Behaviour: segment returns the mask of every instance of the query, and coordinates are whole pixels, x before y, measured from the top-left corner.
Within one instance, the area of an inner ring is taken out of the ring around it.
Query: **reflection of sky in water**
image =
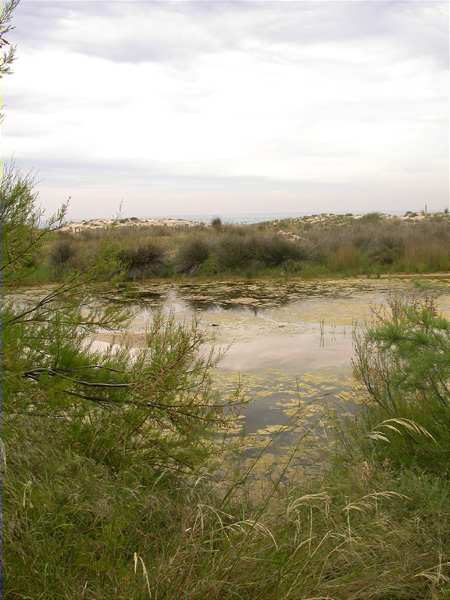
[[[136,315],[129,329],[114,336],[109,332],[99,332],[93,343],[94,349],[105,349],[112,343],[126,343],[132,348],[142,346],[145,341],[145,330],[155,310],[171,313],[179,320],[189,322],[195,318],[217,349],[225,352],[213,375],[215,385],[220,395],[232,394],[239,385],[244,398],[249,401],[241,408],[241,415],[228,438],[237,449],[231,464],[238,463],[245,468],[252,466],[258,457],[255,479],[262,474],[271,476],[282,468],[287,456],[301,439],[301,446],[292,463],[290,472],[316,468],[323,463],[323,454],[332,431],[330,419],[335,416],[355,413],[360,396],[354,389],[351,366],[353,329],[356,323],[369,320],[373,308],[385,302],[389,294],[414,295],[425,293],[434,297],[440,310],[450,318],[450,279],[426,280],[426,290],[421,291],[408,279],[348,280],[332,281],[283,281],[217,282],[176,284],[163,282],[132,285],[111,293],[110,298],[137,305]],[[44,295],[48,290],[36,289],[14,294],[13,301],[21,305]]]
[[[217,349],[226,351],[214,373],[215,384],[221,393],[232,393],[240,382],[243,394],[250,402],[243,408],[243,416],[236,431],[246,436],[246,455],[253,456],[267,440],[273,439],[268,457],[290,447],[305,428],[312,427],[312,432],[308,438],[317,451],[317,436],[327,436],[327,417],[331,412],[350,413],[356,408],[352,392],[353,382],[351,376],[352,332],[355,324],[370,319],[372,309],[384,302],[391,293],[403,295],[426,293],[434,297],[440,310],[450,317],[450,280],[426,280],[426,289],[422,291],[408,279],[348,280],[332,281],[283,281],[217,282],[176,284],[163,282],[131,286],[112,295],[118,300],[134,303],[139,307],[129,331],[114,336],[102,331],[96,337],[94,347],[103,348],[114,342],[138,346],[144,343],[146,326],[155,309],[174,314],[178,320],[190,321],[195,318],[203,329],[209,333]],[[30,292],[17,297],[18,302],[25,301]]]
[[[337,415],[350,414],[354,412],[356,405],[353,399],[353,382],[349,366],[338,369],[320,369],[295,375],[282,370],[260,369],[241,374],[240,379],[244,398],[250,402],[242,409],[243,418],[238,422],[234,435],[240,438],[240,461],[254,459],[271,438],[270,452],[273,456],[286,455],[302,434],[309,432],[303,443],[303,451],[296,461],[297,465],[310,466],[319,461],[318,454],[328,436],[330,428],[330,419]],[[231,393],[236,386],[237,374],[229,371],[217,371],[215,377],[216,385],[221,392]]]
[[[189,321],[195,317],[203,329],[210,333],[216,347],[225,352],[214,374],[215,385],[221,394],[234,392],[239,383],[243,394],[249,402],[243,409],[234,434],[244,441],[243,457],[251,458],[272,438],[270,455],[276,456],[288,450],[305,429],[312,429],[304,445],[315,448],[313,454],[307,452],[298,461],[311,464],[321,444],[319,438],[326,438],[330,414],[350,414],[354,412],[357,399],[351,374],[352,334],[355,324],[370,319],[372,309],[384,302],[392,292],[404,295],[420,293],[410,281],[400,280],[350,280],[319,282],[262,282],[238,283],[222,282],[176,285],[172,284],[137,286],[131,294],[131,299],[142,306],[126,337],[130,344],[139,345],[143,342],[146,323],[156,309],[174,313],[177,319]],[[430,282],[426,292],[434,296],[440,309],[450,316],[450,289],[448,280]],[[103,342],[111,341],[107,335]]]

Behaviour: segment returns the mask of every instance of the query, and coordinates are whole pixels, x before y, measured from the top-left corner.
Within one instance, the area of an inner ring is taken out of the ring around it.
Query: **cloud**
[[[17,37],[20,42],[34,48],[58,48],[120,62],[171,62],[182,65],[203,55],[230,49],[248,51],[261,45],[287,45],[304,46],[338,42],[350,43],[370,38],[388,41],[397,47],[399,52],[414,49],[415,53],[430,56],[442,65],[448,65],[448,3],[439,1],[343,0],[335,2],[323,0],[292,2],[277,1],[258,2],[241,0],[225,2],[177,2],[113,1],[108,3],[92,1],[61,1],[57,2],[24,0],[18,11]]]
[[[336,189],[335,210],[360,200],[362,209],[376,210],[369,202],[383,202],[390,194],[397,193],[396,207],[407,209],[431,188],[437,209],[446,203],[448,146],[448,10],[445,3],[416,1],[206,2],[58,2],[23,0],[17,12],[15,36],[20,50],[14,75],[7,80],[4,156],[13,155],[24,167],[35,165],[43,176],[40,187],[50,205],[66,185],[75,200],[74,212],[93,209],[87,200],[95,189],[100,198],[94,209],[109,215],[108,195],[135,195],[134,209],[146,214],[145,189],[158,190],[159,207],[198,207],[217,202],[225,208],[235,206],[226,193],[255,211],[264,199],[264,209],[302,203],[333,205],[331,190]]]

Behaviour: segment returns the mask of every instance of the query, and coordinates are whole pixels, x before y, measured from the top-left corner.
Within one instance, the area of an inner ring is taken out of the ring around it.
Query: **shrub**
[[[390,265],[397,261],[404,251],[404,244],[402,239],[397,235],[387,233],[386,235],[380,235],[369,242],[368,251],[369,260],[384,265]]]
[[[220,218],[218,217],[214,218],[213,218],[211,222],[211,226],[215,229],[221,229],[222,225],[222,222]]]
[[[265,235],[253,238],[252,243],[255,249],[255,255],[256,259],[262,262],[266,266],[278,266],[289,260],[298,260],[306,258],[306,252],[293,242],[276,235],[273,236]]]
[[[247,237],[237,232],[233,232],[225,235],[223,237],[216,245],[214,249],[220,269],[235,269],[241,267],[246,267],[254,257],[251,246]]]
[[[132,279],[140,278],[157,274],[161,272],[164,265],[164,252],[161,247],[153,243],[145,243],[147,244],[125,250],[119,251],[119,259],[124,265],[127,271],[127,276]]]
[[[61,240],[56,242],[52,249],[50,253],[50,262],[56,269],[60,269],[66,265],[75,257],[76,251],[74,246],[70,240]]]
[[[361,269],[363,265],[363,255],[357,248],[351,245],[342,245],[337,248],[334,253],[333,253],[328,256],[327,263],[328,268],[333,272],[338,271],[355,270],[357,271]]]
[[[185,273],[192,273],[198,270],[203,263],[207,260],[210,254],[210,247],[207,241],[201,238],[196,237],[188,240],[183,244],[182,244],[177,253],[175,259],[175,267],[177,271]]]
[[[78,598],[141,600],[152,598],[202,600],[294,600],[307,599],[366,600],[427,600],[448,598],[449,500],[445,482],[408,471],[395,477],[366,463],[338,469],[314,480],[306,477],[281,487],[272,472],[274,492],[257,494],[249,481],[239,481],[240,496],[234,495],[224,504],[222,495],[200,475],[190,480],[163,470],[157,478],[141,456],[115,470],[84,456],[77,441],[53,431],[52,423],[41,420],[16,430],[4,491],[5,600],[32,598],[71,600]],[[30,578],[30,562],[37,569]]]
[[[263,451],[231,480],[230,454],[221,455],[220,469],[212,459],[221,446],[218,434],[229,425],[233,400],[219,402],[211,377],[215,357],[204,353],[206,337],[194,323],[191,327],[158,317],[150,325],[143,349],[113,348],[103,353],[87,345],[99,326],[115,331],[125,324],[116,305],[100,308],[87,287],[70,287],[27,307],[11,302],[2,303],[2,355],[3,417],[1,455],[4,468],[2,504],[4,515],[4,599],[31,598],[70,600],[77,598],[147,599],[154,590],[160,598],[277,600],[281,598],[427,599],[448,597],[450,536],[448,483],[444,478],[448,449],[449,324],[436,313],[431,304],[394,305],[390,314],[376,323],[363,338],[362,369],[372,395],[363,432],[376,446],[364,454],[354,447],[338,460],[329,455],[331,467],[312,477],[293,478],[288,466],[304,460],[307,450],[298,439],[288,457],[278,456],[272,471]],[[395,460],[402,467],[409,461],[413,468],[398,472],[391,467]],[[259,462],[268,479],[253,480]],[[10,231],[22,231],[21,223],[6,222]],[[438,474],[420,472],[419,465]]]
[[[205,275],[214,275],[219,273],[220,269],[217,261],[217,257],[215,255],[211,254],[202,264],[199,269],[198,273]]]
[[[283,271],[287,274],[297,275],[297,274],[301,273],[304,267],[304,263],[301,261],[296,260],[292,259],[289,259],[283,263]]]
[[[362,382],[367,393],[367,411],[365,415],[370,438],[374,441],[376,452],[394,463],[405,465],[418,464],[424,469],[440,473],[449,473],[450,457],[450,322],[438,313],[432,301],[426,298],[415,300],[409,303],[396,299],[391,299],[388,309],[380,312],[372,325],[354,334],[356,355],[354,362],[355,373]]]
[[[217,256],[218,264],[225,269],[236,269],[240,268],[245,269],[256,270],[260,268],[278,266],[289,260],[299,260],[305,258],[306,254],[304,249],[290,241],[275,235],[255,234],[251,235],[234,232],[224,236],[217,245],[215,251]]]
[[[383,215],[380,213],[376,212],[372,212],[370,213],[364,214],[359,220],[360,223],[377,223],[383,220]]]

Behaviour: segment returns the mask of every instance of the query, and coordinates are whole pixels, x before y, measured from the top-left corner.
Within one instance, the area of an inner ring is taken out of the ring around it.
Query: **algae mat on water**
[[[94,340],[94,347],[106,347],[113,343],[139,347],[144,344],[147,324],[156,310],[167,314],[172,313],[180,321],[197,320],[212,344],[223,354],[214,374],[214,381],[219,394],[233,393],[239,386],[247,402],[232,434],[239,440],[243,459],[252,458],[270,439],[272,460],[289,449],[302,432],[309,431],[305,444],[318,451],[325,444],[330,414],[353,414],[361,397],[351,377],[352,335],[354,327],[371,318],[372,311],[393,294],[431,296],[444,314],[450,317],[450,280],[441,278],[358,279],[311,281],[291,280],[269,281],[223,281],[173,284],[169,282],[134,285],[112,291],[101,297],[128,303],[136,310],[136,315],[127,331],[112,333],[99,331]],[[24,302],[38,298],[45,290],[34,289],[17,294],[17,301]],[[314,465],[314,454],[304,452],[303,463]]]
[[[235,433],[246,438],[245,444],[248,454],[261,445],[266,437],[276,434],[275,449],[287,448],[301,428],[313,426],[314,434],[325,428],[326,418],[335,411],[341,414],[354,412],[358,399],[351,376],[352,336],[354,327],[371,318],[373,310],[394,294],[432,296],[443,313],[450,314],[450,282],[445,279],[398,278],[394,279],[359,279],[315,281],[224,281],[175,284],[169,283],[133,286],[122,295],[130,302],[135,302],[138,312],[130,328],[122,338],[129,344],[139,346],[144,342],[146,325],[155,310],[172,313],[180,320],[196,319],[207,333],[210,340],[223,355],[214,374],[214,379],[219,393],[232,393],[239,385],[247,402]],[[113,340],[109,334],[99,334],[97,339],[106,344]],[[298,418],[298,426],[286,430],[295,413]],[[114,340],[120,342],[120,336]]]

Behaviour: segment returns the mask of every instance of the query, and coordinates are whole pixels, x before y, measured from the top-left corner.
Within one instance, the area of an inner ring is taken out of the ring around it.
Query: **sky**
[[[392,212],[423,209],[442,210],[449,203],[449,2],[426,0],[369,0],[251,1],[241,0],[155,1],[21,0],[9,39],[18,45],[14,72],[3,81],[4,123],[2,127],[2,157],[34,176],[41,204],[51,213],[70,196],[69,217],[76,220],[99,217],[210,214],[223,216],[249,213]]]

